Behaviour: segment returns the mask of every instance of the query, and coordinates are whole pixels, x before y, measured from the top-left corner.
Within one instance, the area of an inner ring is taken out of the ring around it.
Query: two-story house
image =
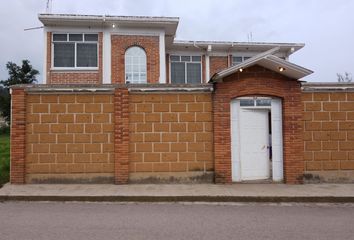
[[[353,97],[348,89],[354,89],[350,84],[344,89],[336,85],[305,85],[299,80],[313,72],[289,61],[290,55],[302,48],[305,44],[208,41],[183,41],[175,39],[179,18],[165,17],[51,14],[40,14],[39,19],[44,25],[44,52],[43,85],[17,86],[12,89],[12,130],[11,183],[50,182],[210,182],[225,183],[255,180],[297,183],[312,179],[331,180],[335,171],[337,178],[354,179],[353,148],[353,138],[348,121],[353,122],[353,116],[347,112],[353,111]]]

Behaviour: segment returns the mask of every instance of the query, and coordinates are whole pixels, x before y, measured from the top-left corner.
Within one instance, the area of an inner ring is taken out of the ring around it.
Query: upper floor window
[[[240,56],[233,56],[232,59],[232,65],[236,65],[241,63],[245,61],[250,58],[252,57]]]
[[[146,83],[147,81],[146,53],[145,52],[142,48],[135,46],[133,46],[126,50],[125,57],[125,74],[126,82],[129,83]]]
[[[171,83],[201,83],[202,70],[201,63],[201,56],[182,56],[172,55],[170,56],[171,66]]]
[[[53,40],[52,38],[53,46],[53,67],[58,68],[98,68],[98,34],[66,34],[58,33],[53,35]]]

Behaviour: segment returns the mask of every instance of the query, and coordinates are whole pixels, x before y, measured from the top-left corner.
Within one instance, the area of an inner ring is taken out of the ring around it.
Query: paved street
[[[58,240],[81,239],[89,240],[94,239],[166,239],[170,240],[177,239],[211,239],[215,240],[232,239],[353,239],[354,233],[354,204],[243,204],[161,203],[128,203],[124,204],[114,203],[72,203],[40,202],[6,202],[0,204],[0,240],[41,239],[54,239]]]

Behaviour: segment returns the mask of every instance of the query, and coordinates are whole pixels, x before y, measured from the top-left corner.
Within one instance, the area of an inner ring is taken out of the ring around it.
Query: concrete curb
[[[140,202],[251,202],[276,203],[287,202],[310,203],[354,203],[354,197],[346,196],[297,196],[48,196],[23,196],[19,195],[13,196],[0,196],[0,202],[13,201],[34,201],[69,202]]]

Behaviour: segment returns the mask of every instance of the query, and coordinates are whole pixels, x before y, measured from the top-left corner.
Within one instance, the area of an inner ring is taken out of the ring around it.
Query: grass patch
[[[10,135],[8,134],[0,134],[0,186],[5,183],[9,181],[10,163]]]

